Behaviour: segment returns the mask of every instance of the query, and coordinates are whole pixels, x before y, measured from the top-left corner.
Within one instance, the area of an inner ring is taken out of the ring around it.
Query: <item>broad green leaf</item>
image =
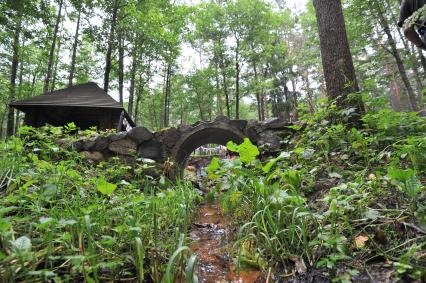
[[[118,185],[107,182],[104,178],[100,178],[98,181],[97,186],[97,190],[104,195],[110,195],[116,190],[117,186]]]
[[[256,158],[260,153],[257,147],[251,143],[251,141],[247,138],[245,138],[243,143],[239,145],[238,146],[238,151],[240,156],[241,162],[246,163],[246,164],[251,162],[255,160]]]
[[[218,158],[214,157],[211,161],[208,167],[207,166],[208,178],[213,179],[214,179],[218,177],[215,173],[218,168],[220,168],[220,164],[219,163]]]

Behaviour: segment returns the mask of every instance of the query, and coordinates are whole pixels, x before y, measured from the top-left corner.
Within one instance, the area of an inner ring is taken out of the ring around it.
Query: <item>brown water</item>
[[[229,247],[228,239],[230,235],[230,229],[224,216],[218,204],[203,204],[198,209],[198,214],[196,219],[193,223],[191,228],[190,235],[191,242],[190,247],[193,252],[198,256],[198,274],[199,282],[212,283],[232,282],[249,283],[260,282],[260,270],[241,269],[237,272],[234,264],[227,251]]]

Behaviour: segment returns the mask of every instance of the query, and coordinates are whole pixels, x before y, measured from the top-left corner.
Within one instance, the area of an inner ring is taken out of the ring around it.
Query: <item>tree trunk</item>
[[[123,38],[121,32],[119,32],[118,35],[118,74],[119,94],[119,100],[120,104],[124,105],[124,99],[123,95],[124,89],[124,47]]]
[[[110,31],[109,33],[108,44],[105,62],[104,84],[104,91],[108,92],[110,75],[112,64],[111,60],[114,42],[114,38],[117,19],[118,12],[119,8],[119,1],[121,0],[115,0],[114,2],[114,6],[111,21]]]
[[[397,81],[393,71],[389,65],[390,64],[386,64],[384,68],[386,74],[389,78],[389,84],[391,94],[390,96],[391,106],[394,112],[399,112],[402,110],[401,107],[401,98],[400,94],[401,94],[399,85]]]
[[[137,63],[137,57],[136,52],[137,51],[133,50],[133,57],[131,70],[130,77],[130,83],[129,96],[128,109],[128,113],[132,118],[133,112],[133,107],[135,88],[136,73]]]
[[[15,32],[13,42],[13,51],[11,69],[10,81],[8,102],[11,103],[15,98],[15,91],[17,72],[18,71],[20,42],[19,41],[22,25],[21,13],[19,13],[18,18],[16,24]],[[13,107],[8,106],[7,125],[7,136],[13,135],[14,129],[14,111]]]
[[[358,92],[359,89],[352,58],[349,47],[342,8],[340,0],[313,0],[316,12],[320,40],[321,54],[328,97],[332,100],[336,100],[337,106],[341,109],[349,107],[355,108],[357,115],[352,117],[349,122],[354,125],[360,125],[360,116],[364,110],[361,100],[350,101],[348,97],[350,93]]]
[[[55,60],[54,73],[53,71],[52,83],[50,91],[54,91],[54,90],[56,86],[57,75],[58,69],[59,58],[61,45],[61,40],[59,35],[57,51]]]
[[[167,70],[166,90],[166,98],[165,113],[165,126],[168,127],[170,123],[170,114],[171,96],[171,80],[172,74],[171,65],[169,62]]]
[[[395,41],[392,35],[388,22],[385,17],[379,5],[377,5],[377,10],[380,22],[384,31],[388,38],[389,44],[391,48],[391,53],[395,59],[400,75],[406,89],[408,98],[409,106],[409,111],[418,111],[418,108],[414,91],[409,80],[402,60]]]
[[[75,71],[76,59],[78,44],[79,31],[80,27],[81,13],[81,7],[78,12],[77,24],[76,28],[72,50],[72,55],[70,67],[68,82],[68,87],[71,87],[73,84],[74,75]]]
[[[136,99],[134,117],[136,125],[142,125],[142,120],[140,117],[142,113],[138,113],[140,112],[140,106],[142,98],[144,88],[144,84],[142,80],[142,75],[140,75],[139,78],[139,82],[138,89],[136,95]]]
[[[238,37],[236,37],[236,41],[235,58],[235,69],[236,73],[235,78],[236,79],[235,86],[235,106],[236,104],[235,111],[235,119],[239,119],[240,118],[239,109],[239,100],[240,80],[240,75],[239,56],[239,48],[240,42]]]
[[[293,91],[292,95],[293,101],[292,105],[294,117],[294,121],[298,121],[298,112],[297,107],[298,109],[298,104],[296,88],[297,83],[296,82],[294,78],[291,79],[291,80]],[[292,70],[291,71],[292,73]]]
[[[314,107],[312,94],[310,86],[309,75],[307,70],[306,69],[303,73],[303,78],[305,86],[307,103],[309,108],[309,113],[312,114],[315,112]]]
[[[265,102],[265,96],[266,98],[264,87],[262,89],[261,97],[260,95],[261,107],[261,120],[266,120],[268,117],[268,110],[266,106],[265,108],[266,103]],[[264,80],[266,80],[267,79],[269,67],[267,65],[264,69],[263,76]]]
[[[217,111],[218,115],[222,116],[223,115],[222,98],[221,100],[220,89],[220,85],[219,72],[218,67],[217,58],[215,58],[215,73],[216,89]]]
[[[22,99],[23,78],[24,68],[24,60],[22,57],[24,56],[21,56],[20,68],[19,73],[19,78],[18,95],[18,99]],[[20,120],[19,117],[20,112],[18,109],[15,116],[15,126],[14,130],[15,134],[17,132],[19,128],[19,124]],[[23,39],[22,46],[23,47],[25,46],[25,42]]]
[[[49,91],[50,81],[52,75],[52,71],[54,58],[54,54],[56,43],[57,36],[61,19],[62,8],[64,0],[60,0],[59,8],[58,13],[56,19],[53,36],[53,38],[50,50],[49,57],[47,72],[44,84],[44,88],[43,90],[45,94]]]
[[[257,106],[258,118],[260,122],[262,119],[261,102],[261,98],[260,93],[257,86],[258,80],[257,68],[255,60],[253,60],[253,67],[254,77],[256,85],[256,91],[255,89],[256,95]]]
[[[418,55],[421,63],[422,65],[424,76],[426,76],[426,59],[424,55],[423,54],[422,49],[418,48],[417,49]]]
[[[227,117],[230,118],[230,104],[228,90],[227,81],[226,72],[223,55],[222,53],[220,56],[220,66],[222,75],[223,85],[225,97],[225,101],[227,113]]]

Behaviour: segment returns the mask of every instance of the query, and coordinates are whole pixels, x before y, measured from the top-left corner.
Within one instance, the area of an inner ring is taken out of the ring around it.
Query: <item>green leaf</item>
[[[218,176],[219,175],[215,174],[216,170],[220,168],[220,166],[218,158],[214,157],[211,161],[208,167],[207,166],[208,178],[213,179],[218,178]]]
[[[227,148],[232,151],[240,153],[239,154],[241,162],[246,163],[246,164],[251,162],[255,160],[256,158],[260,153],[257,147],[251,143],[251,141],[247,138],[245,138],[243,143],[239,145],[235,145],[235,143],[231,142],[227,142]]]
[[[407,169],[405,170],[393,167],[392,167],[388,169],[388,176],[392,179],[398,181],[403,182],[403,183],[410,179],[411,177],[415,175],[415,171],[411,169]]]
[[[11,225],[9,221],[7,219],[1,218],[0,219],[0,232],[5,232],[9,229]]]
[[[110,195],[116,190],[117,186],[118,185],[114,184],[108,182],[103,178],[98,179],[98,180],[96,189],[101,193],[104,195]]]
[[[233,152],[238,152],[238,145],[231,141],[229,141],[226,145],[227,149]]]

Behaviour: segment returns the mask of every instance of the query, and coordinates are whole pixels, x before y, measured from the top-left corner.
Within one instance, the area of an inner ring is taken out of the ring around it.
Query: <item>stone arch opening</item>
[[[192,133],[187,134],[179,139],[172,152],[171,161],[174,162],[174,169],[171,176],[175,178],[183,176],[183,170],[186,165],[186,163],[192,152],[201,146],[208,144],[226,145],[227,142],[232,141],[239,144],[243,142],[245,135],[241,131],[229,126],[218,126],[202,127],[191,132]]]

